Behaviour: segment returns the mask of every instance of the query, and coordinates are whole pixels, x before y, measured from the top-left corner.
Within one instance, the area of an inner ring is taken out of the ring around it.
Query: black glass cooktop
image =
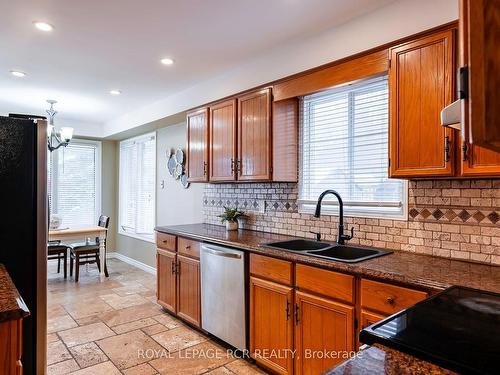
[[[361,342],[367,344],[379,343],[410,354],[449,369],[462,373],[485,374],[500,374],[500,294],[454,286],[436,295],[386,319],[362,330],[360,337]]]

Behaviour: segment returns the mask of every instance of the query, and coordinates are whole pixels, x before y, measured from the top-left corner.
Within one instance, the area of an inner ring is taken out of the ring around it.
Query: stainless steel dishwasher
[[[246,349],[246,324],[245,303],[246,299],[245,288],[245,261],[244,252],[230,248],[209,244],[202,244],[201,249],[201,294],[202,328],[220,339],[241,350]]]

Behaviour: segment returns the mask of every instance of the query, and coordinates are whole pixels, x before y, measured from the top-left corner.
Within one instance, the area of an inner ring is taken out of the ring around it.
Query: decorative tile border
[[[262,205],[264,205],[266,211],[281,212],[298,212],[298,206],[297,201],[282,200],[254,199],[241,199],[226,197],[203,197],[203,207],[228,207],[235,208],[237,207],[243,210],[256,211],[261,211]]]
[[[496,209],[473,208],[460,208],[438,207],[411,207],[408,212],[410,221],[452,222],[455,223],[483,224],[494,224],[492,225],[500,224],[500,214]]]

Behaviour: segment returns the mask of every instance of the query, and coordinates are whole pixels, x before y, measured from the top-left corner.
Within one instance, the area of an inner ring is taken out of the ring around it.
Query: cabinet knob
[[[387,300],[386,300],[389,305],[394,305],[395,303],[395,298],[393,297],[388,297]]]

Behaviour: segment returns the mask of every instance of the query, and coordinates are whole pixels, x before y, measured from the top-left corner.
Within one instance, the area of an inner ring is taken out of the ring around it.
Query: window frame
[[[77,138],[73,138],[67,147],[77,144],[92,144],[96,146],[95,157],[96,170],[94,183],[95,185],[95,206],[94,225],[97,225],[98,219],[102,213],[102,143],[101,141]],[[51,207],[58,206],[53,204],[57,201],[57,194],[54,194],[57,184],[56,182],[58,178],[55,176],[58,174],[53,171],[57,170],[57,166],[59,157],[64,151],[64,149],[60,149],[50,154],[49,161],[52,165],[51,179],[51,198],[52,202]],[[54,170],[54,165],[56,166]]]
[[[118,234],[146,242],[155,243],[154,228],[152,235],[142,235],[135,232],[127,231],[121,223],[122,213],[122,201],[121,197],[122,191],[122,181],[121,160],[122,144],[144,140],[154,137],[155,142],[154,161],[154,174],[153,178],[154,182],[154,206],[153,218],[154,226],[156,226],[157,216],[157,189],[156,185],[157,171],[157,131],[152,132],[120,141],[118,147],[118,223]]]
[[[344,206],[344,215],[352,217],[384,219],[399,220],[403,221],[408,219],[408,180],[402,180],[402,191],[401,204],[396,205],[391,202],[375,201],[367,202],[343,200]],[[297,201],[299,213],[310,214],[314,214],[317,201],[303,198],[304,182],[304,140],[305,136],[304,129],[304,97],[300,97],[299,102],[299,169],[298,192],[298,197]],[[322,214],[327,215],[338,215],[338,204],[337,200],[329,200],[325,199],[322,203]],[[310,95],[323,94],[329,91],[340,93],[343,91],[350,91],[347,84],[336,86]],[[355,83],[358,86],[364,82],[370,83],[387,75],[382,75],[378,77],[365,78]],[[387,141],[389,147],[389,124],[390,110],[388,105],[388,134]],[[351,120],[348,121],[349,127],[348,132],[352,132]],[[387,208],[385,212],[377,207],[383,208]],[[349,92],[349,102],[352,94]],[[394,207],[394,212],[389,211]],[[389,173],[389,167],[386,172]],[[349,109],[349,113],[353,112]],[[347,162],[351,163],[351,159]]]

